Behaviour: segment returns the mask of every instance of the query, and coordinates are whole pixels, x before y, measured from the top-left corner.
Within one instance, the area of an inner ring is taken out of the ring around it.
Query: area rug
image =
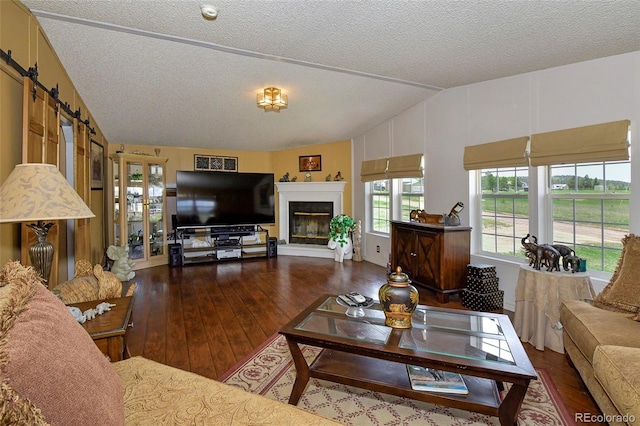
[[[309,382],[299,402],[298,407],[344,424],[357,426],[364,425],[499,425],[498,418],[446,407],[361,389],[312,378]],[[223,382],[277,401],[287,402],[296,376],[295,368],[285,338],[276,334],[270,338],[250,355],[218,379]],[[520,426],[527,425],[571,425],[575,424],[548,375],[544,370],[537,369],[538,380],[531,381],[518,418]],[[319,354],[320,348],[302,345],[302,352],[309,363]]]

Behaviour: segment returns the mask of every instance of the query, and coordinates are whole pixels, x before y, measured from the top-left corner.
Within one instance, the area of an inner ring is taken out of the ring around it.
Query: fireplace
[[[333,258],[335,252],[327,247],[329,223],[334,216],[343,213],[343,197],[345,181],[326,181],[324,182],[276,182],[278,193],[278,222],[279,232],[278,255],[285,255]]]
[[[330,222],[333,217],[333,203],[329,202],[303,201],[289,201],[289,244],[298,244],[327,245],[328,241],[329,226]]]

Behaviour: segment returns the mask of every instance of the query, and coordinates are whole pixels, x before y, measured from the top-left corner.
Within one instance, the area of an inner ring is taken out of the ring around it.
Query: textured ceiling
[[[352,138],[443,89],[587,60],[640,50],[640,2],[635,1],[526,1],[522,0],[420,1],[355,1],[305,0],[291,1],[219,0],[205,2],[219,9],[217,20],[204,20],[199,9],[204,0],[171,1],[167,0],[21,0],[37,17],[78,91],[109,142],[162,146],[177,146],[269,151]],[[256,107],[256,93],[268,86],[280,87],[289,97],[289,108],[279,113],[266,113]]]

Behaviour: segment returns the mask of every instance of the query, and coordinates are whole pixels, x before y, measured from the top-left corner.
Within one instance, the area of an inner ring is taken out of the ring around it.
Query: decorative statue
[[[430,214],[423,210],[418,209],[410,211],[410,220],[422,223],[435,224],[443,224],[449,226],[457,226],[461,224],[459,214],[464,208],[464,204],[459,201],[453,206],[448,214]]]
[[[329,248],[335,250],[334,260],[338,262],[343,262],[343,259],[352,259],[353,255],[353,249],[350,233],[355,229],[355,221],[349,216],[345,214],[340,214],[333,218],[330,223],[328,238],[329,238],[328,245]]]
[[[122,297],[123,293],[123,284],[119,277],[109,271],[104,270],[101,264],[97,264],[92,267],[91,262],[84,260],[78,260],[75,265],[75,276],[70,280],[60,284],[52,291],[58,298],[66,304],[77,303],[102,299],[106,299]],[[132,283],[127,291],[126,296],[132,296],[137,284]]]
[[[358,220],[355,226],[354,235],[354,249],[353,260],[356,261],[361,261],[363,260],[361,252],[361,230],[362,232],[361,224],[361,220]]]
[[[541,247],[540,258],[546,261],[547,267],[547,271],[560,271],[560,265],[559,267],[560,258],[560,254],[552,245],[546,244],[541,244],[540,247]]]
[[[287,182],[291,181],[289,179],[289,172],[287,172],[287,174],[286,172],[284,176],[279,179],[279,182]]]
[[[429,214],[422,210],[419,209],[410,211],[410,220],[415,221],[421,223],[438,224],[443,223],[443,215],[439,214]]]
[[[122,281],[127,281],[134,278],[135,274],[131,269],[135,263],[128,258],[129,250],[129,246],[125,245],[124,247],[112,245],[107,248],[107,256],[114,261],[111,271],[114,274]]]
[[[341,173],[342,172],[338,171],[333,180],[336,181],[342,181],[343,179],[342,175],[341,177]]]
[[[460,226],[461,222],[459,214],[464,208],[464,204],[459,200],[451,209],[448,215],[444,215],[444,221],[445,225],[452,226]]]
[[[83,312],[79,308],[70,306],[67,307],[69,311],[72,315],[79,323],[83,323],[96,317],[96,315],[100,315],[107,311],[111,311],[111,307],[115,307],[117,305],[106,302],[101,302],[95,308],[89,309]]]
[[[546,244],[537,244],[537,237],[528,234],[523,238],[521,239],[521,243],[527,253],[526,255],[530,260],[530,266],[532,261],[534,269],[540,270],[542,266],[546,265],[546,271],[560,270],[559,264],[560,254],[552,245]]]
[[[83,314],[86,318],[86,320],[90,320],[94,319],[97,315],[101,315],[105,312],[111,310],[111,307],[115,307],[116,305],[111,303],[105,302],[100,302],[96,307],[96,308],[89,309],[83,312]]]
[[[326,182],[327,180],[327,182],[332,180],[332,175],[330,174],[328,174],[325,179]]]
[[[568,271],[569,269],[570,257],[573,256],[575,257],[575,253],[574,250],[567,246],[565,245],[555,244],[551,246],[556,249],[562,257],[563,270]]]
[[[292,182],[296,182],[297,180],[297,176],[293,176],[290,181]]]
[[[577,256],[573,255],[568,255],[570,256],[563,256],[563,266],[566,262],[570,267],[572,273],[580,272],[580,264],[581,258]]]
[[[330,239],[328,243],[328,248],[334,250],[334,261],[342,263],[344,259],[352,259],[353,255],[353,248],[350,237],[344,244],[340,244],[334,240]]]

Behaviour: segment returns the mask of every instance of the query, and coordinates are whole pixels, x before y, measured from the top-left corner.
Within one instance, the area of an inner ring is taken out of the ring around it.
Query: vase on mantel
[[[395,328],[412,328],[411,318],[419,302],[419,294],[417,289],[412,285],[408,275],[402,272],[402,268],[398,266],[396,272],[390,273],[388,282],[382,285],[379,290],[379,300],[385,315],[385,325]]]

